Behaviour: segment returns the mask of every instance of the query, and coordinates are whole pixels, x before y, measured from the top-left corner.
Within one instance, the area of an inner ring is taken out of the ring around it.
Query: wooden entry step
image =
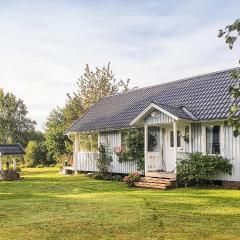
[[[142,182],[137,182],[134,184],[136,187],[147,188],[156,189],[167,190],[169,187],[163,184],[150,183]]]
[[[143,177],[139,182],[135,182],[134,184],[136,187],[149,188],[156,189],[160,189],[164,190],[171,189],[176,187],[176,179],[166,178],[157,178],[147,177]]]
[[[160,184],[164,184],[168,186],[172,186],[171,185],[176,183],[176,181],[172,179],[160,178],[153,178],[149,177],[145,177],[141,179],[142,182],[153,183]]]
[[[153,171],[151,172],[146,172],[145,175],[147,177],[158,178],[162,178],[167,179],[176,180],[176,174],[171,172],[163,172]]]

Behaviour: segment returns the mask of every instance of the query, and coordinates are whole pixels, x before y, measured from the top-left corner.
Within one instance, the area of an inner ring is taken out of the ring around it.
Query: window
[[[128,133],[126,132],[121,132],[121,146],[125,148],[126,150],[127,146],[127,141]]]
[[[148,151],[151,152],[160,152],[160,128],[158,127],[149,127],[148,130]]]
[[[179,131],[177,131],[177,147],[181,147],[181,132]],[[174,140],[173,131],[171,131],[170,134],[170,147],[174,147]]]
[[[110,141],[108,132],[104,132],[103,134],[102,132],[102,142],[100,142],[104,145],[108,146]]]
[[[83,151],[96,151],[98,147],[98,134],[94,133],[90,134],[81,134],[80,139],[81,137],[80,146],[80,150]]]
[[[213,126],[209,127],[206,127],[206,153],[211,154],[220,154],[220,126]]]

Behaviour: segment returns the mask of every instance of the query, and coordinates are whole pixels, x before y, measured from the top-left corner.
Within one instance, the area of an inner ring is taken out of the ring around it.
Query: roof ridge
[[[232,71],[238,69],[240,69],[240,67],[235,67],[233,68],[226,69],[224,70],[220,70],[203,74],[198,74],[190,77],[186,77],[182,79],[179,79],[167,82],[156,84],[149,86],[139,88],[135,87],[135,88],[128,90],[130,91],[121,92],[106,96],[105,95],[102,99],[115,96],[127,94],[134,92],[140,91],[146,89],[150,89],[150,88],[162,86],[178,82],[181,82],[193,79],[200,77],[206,76],[219,73],[227,72]]]

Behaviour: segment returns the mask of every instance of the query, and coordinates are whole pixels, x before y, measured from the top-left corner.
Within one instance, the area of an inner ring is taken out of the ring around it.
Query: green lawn
[[[28,169],[23,171],[24,180],[17,182],[0,182],[0,239],[192,239],[240,239],[240,191],[217,189],[178,189],[166,191],[130,189],[122,183],[92,180],[82,175],[78,176],[62,176],[57,173],[57,169],[46,168],[44,169]]]

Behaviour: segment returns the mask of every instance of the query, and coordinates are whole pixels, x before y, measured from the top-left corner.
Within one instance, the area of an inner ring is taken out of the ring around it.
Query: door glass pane
[[[160,152],[160,128],[158,127],[149,127],[148,130],[148,151],[151,152]]]

